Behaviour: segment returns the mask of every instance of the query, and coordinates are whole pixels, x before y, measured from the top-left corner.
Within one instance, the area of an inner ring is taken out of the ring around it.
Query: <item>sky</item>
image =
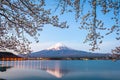
[[[75,13],[65,13],[64,15],[60,15],[59,9],[55,12],[54,11],[55,7],[56,9],[56,3],[58,2],[50,2],[50,0],[47,0],[49,4],[50,5],[46,6],[46,10],[48,8],[49,10],[49,8],[53,9],[52,14],[53,15],[57,14],[61,16],[59,16],[59,18],[61,22],[63,21],[67,21],[67,23],[69,26],[69,28],[62,29],[57,27],[55,27],[51,25],[46,25],[43,27],[43,31],[40,32],[40,34],[39,41],[41,42],[37,43],[33,42],[31,45],[31,47],[34,53],[35,52],[36,52],[47,48],[59,42],[60,43],[61,43],[71,48],[78,50],[89,51],[89,49],[92,47],[87,44],[89,43],[83,43],[86,37],[87,33],[87,31],[83,30],[81,30],[79,29],[80,25],[80,23],[75,21]],[[103,38],[103,43],[99,46],[100,48],[100,50],[96,50],[95,52],[104,53],[110,53],[112,48],[113,49],[120,43],[114,39],[116,38],[114,38],[115,34],[110,34],[112,35],[105,36],[104,40]],[[112,13],[108,14],[109,15],[104,16],[99,12],[99,8],[98,10],[98,15],[101,15],[98,18],[102,19],[105,23],[105,26],[109,26],[108,27],[114,24],[115,23],[108,18],[112,15]],[[89,7],[88,5],[86,9],[89,9]],[[104,33],[106,32],[101,32]]]

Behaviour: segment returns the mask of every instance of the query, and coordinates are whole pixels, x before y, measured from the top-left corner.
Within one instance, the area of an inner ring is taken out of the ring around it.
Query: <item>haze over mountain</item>
[[[35,57],[50,58],[73,58],[77,57],[81,58],[86,57],[92,58],[97,57],[95,58],[100,57],[105,57],[112,56],[110,54],[106,54],[94,53],[84,51],[76,50],[70,48],[61,43],[58,43],[46,49],[36,52],[30,54],[29,56],[31,57]]]

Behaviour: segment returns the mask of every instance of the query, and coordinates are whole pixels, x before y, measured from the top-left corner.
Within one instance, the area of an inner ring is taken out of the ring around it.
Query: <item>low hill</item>
[[[0,52],[0,58],[20,58],[20,57],[10,52]]]

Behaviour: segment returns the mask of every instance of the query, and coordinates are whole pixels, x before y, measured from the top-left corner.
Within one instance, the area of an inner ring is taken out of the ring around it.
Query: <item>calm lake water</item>
[[[88,61],[80,60],[28,60],[26,61],[0,61],[0,80],[120,80],[120,61],[112,62],[114,61],[108,60],[86,60]]]

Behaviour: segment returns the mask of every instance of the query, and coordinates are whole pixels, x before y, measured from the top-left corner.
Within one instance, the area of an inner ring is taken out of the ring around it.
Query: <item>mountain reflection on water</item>
[[[109,60],[90,60],[86,61],[78,60],[27,60],[25,61],[0,61],[0,80],[2,79],[11,80],[120,80],[120,70],[119,65],[120,67],[120,61],[113,62]]]
[[[42,70],[45,71],[50,74],[56,77],[57,78],[61,78],[63,75],[68,73],[69,71],[70,70],[66,70],[68,69],[64,67],[65,69],[63,69],[62,64],[61,65],[60,61],[53,61],[55,62],[47,61],[49,62],[43,61],[38,61],[36,60],[32,61],[34,60],[31,60],[27,61],[2,61],[2,65],[1,66],[3,67],[0,67],[0,71],[2,72],[8,70],[6,69],[12,68],[11,66],[15,67],[13,68],[25,69],[33,69],[34,71],[34,69],[38,70]]]

